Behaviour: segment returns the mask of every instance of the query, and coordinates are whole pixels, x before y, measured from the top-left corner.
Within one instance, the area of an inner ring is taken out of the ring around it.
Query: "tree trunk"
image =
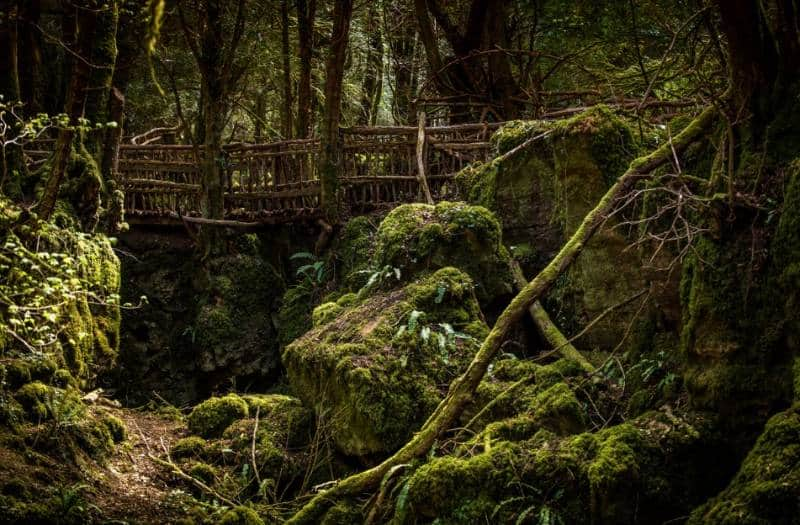
[[[368,9],[366,27],[368,35],[366,68],[362,85],[361,102],[362,112],[359,119],[359,124],[374,125],[381,98],[383,67],[383,41],[380,21],[376,4],[371,4]]]
[[[100,124],[105,124],[109,119],[108,111],[109,99],[117,56],[117,32],[119,20],[119,10],[117,0],[110,0],[98,12],[91,53],[88,59],[92,64],[84,111],[84,115],[89,121],[91,125]],[[101,162],[105,133],[98,130],[91,131],[84,142],[89,152]]]
[[[89,64],[84,60],[72,59],[70,81],[68,86],[64,111],[69,118],[70,127],[59,131],[52,158],[50,172],[37,211],[42,220],[48,220],[54,210],[71,152],[73,139],[75,135],[74,126],[78,126],[78,120],[82,117],[90,73]],[[65,30],[64,41],[75,42],[74,48],[80,57],[87,57],[91,51],[97,12],[90,9],[75,8],[69,4],[66,9],[64,25]]]
[[[283,100],[282,123],[282,131],[283,139],[291,139],[293,123],[292,116],[293,99],[292,94],[291,66],[290,53],[289,28],[289,11],[288,0],[282,0],[281,5],[282,35],[282,52],[283,74]]]
[[[391,75],[394,80],[392,88],[393,97],[391,105],[393,120],[396,125],[406,125],[413,122],[415,115],[411,104],[414,98],[415,58],[415,43],[417,38],[411,18],[413,15],[404,9],[403,5],[391,4],[386,7],[387,12],[384,17],[385,32],[390,53]]]
[[[312,103],[311,88],[312,61],[314,42],[314,25],[316,13],[316,0],[298,0],[297,4],[298,18],[298,42],[299,48],[298,55],[300,63],[300,72],[298,90],[297,137],[306,138],[310,133],[311,111]]]
[[[322,125],[320,163],[319,171],[321,184],[321,203],[324,214],[329,224],[338,224],[338,198],[339,174],[341,169],[342,147],[339,131],[341,112],[342,86],[345,66],[345,62],[353,4],[353,0],[342,0],[335,3],[333,13],[333,27],[329,52],[326,61],[325,106]]]
[[[30,117],[44,112],[43,102],[44,94],[44,87],[42,75],[42,60],[41,33],[36,26],[40,23],[41,11],[41,0],[19,0],[20,17],[19,64],[18,63],[21,99],[25,104],[25,114]]]
[[[20,99],[17,52],[18,46],[18,24],[16,2],[5,0],[0,3],[0,51],[0,74],[0,93],[3,103],[17,103]],[[7,183],[13,182],[15,186],[19,176],[25,172],[25,166],[21,147],[11,145],[4,146],[0,152],[0,188],[4,188]],[[18,108],[17,113],[23,113]],[[0,137],[7,139],[11,137]]]

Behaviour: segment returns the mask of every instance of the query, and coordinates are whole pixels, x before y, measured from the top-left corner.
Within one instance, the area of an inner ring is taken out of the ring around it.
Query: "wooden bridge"
[[[476,160],[487,160],[490,153],[490,136],[501,126],[500,122],[432,127],[362,127],[343,129],[341,135],[343,154],[340,182],[342,205],[354,214],[422,199],[420,173],[424,175],[433,197],[440,197],[448,191],[448,183],[461,168]],[[316,168],[320,145],[318,139],[301,139],[262,144],[229,144],[224,147],[225,199],[225,220],[253,223],[280,223],[320,216],[320,184]],[[194,149],[191,145],[140,145],[126,144],[121,146],[118,173],[125,196],[126,220],[133,224],[151,223],[158,224],[177,222],[181,216],[198,217],[201,203],[200,172]]]

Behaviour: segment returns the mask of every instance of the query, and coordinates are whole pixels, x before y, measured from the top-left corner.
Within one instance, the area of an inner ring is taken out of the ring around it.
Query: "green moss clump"
[[[571,389],[564,383],[559,383],[538,394],[531,403],[532,418],[540,425],[561,435],[574,434],[586,430],[587,418],[584,409]]]
[[[315,308],[312,313],[312,326],[317,327],[331,321],[345,309],[335,302],[328,302],[320,305]]]
[[[235,394],[229,394],[222,397],[213,397],[194,407],[187,420],[189,429],[193,433],[206,438],[219,437],[230,424],[237,420],[247,417],[249,412],[247,404],[242,398]]]
[[[212,466],[206,463],[200,462],[195,462],[189,469],[188,474],[208,485],[212,485],[217,477],[217,470]]]
[[[791,408],[772,417],[767,423],[761,435],[726,489],[693,512],[688,524],[794,524],[800,514],[800,420],[800,404],[796,403]]]
[[[321,522],[321,525],[349,525],[357,523],[363,523],[366,517],[361,509],[362,506],[356,502],[346,500],[344,501],[339,501],[327,511]]]
[[[105,424],[111,435],[114,443],[120,443],[126,440],[127,436],[127,430],[124,423],[117,417],[108,413],[102,420],[103,424]]]
[[[198,436],[189,436],[178,440],[172,445],[171,454],[173,458],[178,459],[200,456],[204,449],[207,443],[204,439]]]
[[[249,507],[239,506],[225,512],[220,519],[219,525],[264,525],[264,521],[260,517],[256,511]]]
[[[489,304],[512,293],[513,278],[510,273],[508,252],[503,245],[500,223],[491,212],[482,207],[453,202],[441,202],[434,206],[425,204],[408,204],[397,207],[384,218],[377,232],[375,250],[372,262],[373,268],[400,268],[403,281],[411,280],[424,272],[450,266],[456,267],[468,274],[476,284],[476,295],[482,304]]]
[[[288,288],[282,299],[282,304],[278,312],[278,327],[279,339],[281,346],[285,346],[304,334],[312,327],[312,311],[314,303],[314,290],[307,283],[303,282],[297,285]]]
[[[400,523],[432,520],[444,523],[472,523],[483,522],[512,523],[542,512],[565,523],[649,523],[684,516],[713,485],[708,483],[708,471],[717,458],[697,458],[699,450],[707,450],[693,419],[681,419],[669,414],[650,413],[628,423],[610,427],[594,433],[587,432],[562,438],[543,428],[527,439],[513,442],[486,438],[474,443],[460,456],[452,455],[430,459],[410,475],[406,500],[397,502],[395,520]]]
[[[49,406],[51,404],[55,394],[54,389],[40,382],[31,382],[21,387],[15,394],[15,398],[25,410],[25,414],[28,419],[33,422],[39,422],[47,419],[52,415]]]
[[[470,360],[487,331],[474,295],[472,282],[467,275],[453,268],[444,268],[401,289],[378,294],[344,310],[332,321],[312,329],[287,347],[282,356],[293,389],[307,405],[330,418],[331,435],[338,448],[347,455],[362,456],[387,452],[402,444],[436,406],[443,395],[440,385],[447,385],[459,374]],[[454,332],[463,332],[463,336],[449,336],[444,324]]]

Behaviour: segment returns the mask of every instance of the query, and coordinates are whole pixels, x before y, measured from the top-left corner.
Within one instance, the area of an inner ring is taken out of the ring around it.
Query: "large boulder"
[[[457,175],[456,180],[460,192],[468,202],[491,209],[502,222],[504,239],[528,275],[533,275],[544,267],[568,238],[576,231],[586,214],[593,209],[611,184],[622,174],[636,154],[638,146],[630,127],[608,108],[598,107],[567,120],[558,122],[530,121],[509,123],[496,133],[492,139],[498,156],[492,161],[469,166]],[[615,217],[595,235],[550,294],[555,320],[566,332],[577,332],[609,307],[622,302],[648,285],[639,254],[629,248],[630,241],[621,230],[608,227],[619,223]],[[614,313],[599,320],[580,341],[582,347],[613,348],[639,305],[635,302],[616,309]],[[663,312],[675,324],[680,319],[676,293],[657,297]]]
[[[388,453],[403,444],[422,423],[442,399],[447,385],[467,366],[487,331],[475,296],[473,283],[467,274],[453,268],[444,268],[402,288],[380,293],[352,304],[321,305],[322,310],[336,310],[336,315],[315,315],[320,324],[286,347],[282,356],[293,391],[322,419],[338,449],[347,455],[366,457]]]
[[[384,218],[377,231],[371,266],[376,270],[396,268],[400,270],[402,280],[409,281],[424,272],[450,266],[455,267],[467,273],[475,283],[475,294],[482,305],[500,305],[513,294],[513,280],[509,267],[510,257],[502,242],[502,232],[500,223],[490,211],[482,207],[458,202],[441,202],[436,205],[418,204],[408,204],[397,207]]]

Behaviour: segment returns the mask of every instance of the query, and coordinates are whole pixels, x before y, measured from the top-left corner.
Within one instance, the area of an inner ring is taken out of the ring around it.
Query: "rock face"
[[[638,147],[627,124],[607,109],[599,107],[562,122],[513,122],[498,131],[492,139],[499,155],[493,161],[468,167],[456,176],[460,192],[470,202],[491,209],[502,222],[504,239],[528,276],[532,276],[545,265],[618,176],[622,174],[636,154]],[[561,328],[569,332],[583,327],[610,306],[620,302],[646,287],[646,277],[640,269],[642,265],[635,251],[626,250],[630,241],[619,231],[607,227],[596,234],[550,295],[551,313]],[[619,340],[619,335],[639,304],[632,304],[601,320],[579,342],[584,348],[599,347],[613,348]],[[677,322],[679,314],[671,313],[672,321]],[[673,293],[670,302],[677,305],[677,298]],[[525,144],[513,153],[508,152]]]
[[[335,305],[336,316],[316,315],[321,324],[296,340],[285,349],[282,356],[293,391],[327,423],[332,439],[340,451],[347,455],[367,457],[392,451],[404,443],[432,411],[444,395],[443,389],[463,370],[474,354],[487,329],[482,319],[472,281],[466,274],[453,268],[443,268],[400,289],[385,291],[347,306]],[[329,305],[321,305],[323,309],[335,309]]]
[[[123,353],[121,357],[120,382],[130,388],[132,396],[154,390],[177,404],[184,404],[205,396],[218,385],[237,377],[270,378],[279,368],[278,339],[273,318],[277,312],[284,289],[283,281],[274,268],[259,255],[257,247],[243,244],[237,248],[238,253],[210,260],[204,269],[193,259],[192,246],[181,238],[131,233],[123,237],[127,249],[135,253],[136,259],[128,258],[124,261],[123,299],[133,302],[143,295],[148,298],[148,305],[125,313]]]

